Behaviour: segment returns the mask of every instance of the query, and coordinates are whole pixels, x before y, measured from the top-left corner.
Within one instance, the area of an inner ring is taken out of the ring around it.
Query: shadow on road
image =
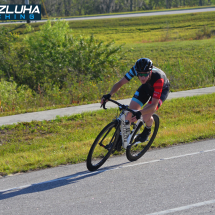
[[[51,180],[39,183],[28,185],[23,186],[15,188],[8,189],[3,191],[0,191],[0,200],[2,200],[18,196],[28,194],[46,191],[49,190],[68,185],[73,183],[77,183],[77,182],[86,178],[94,176],[106,171],[110,171],[117,168],[122,168],[122,165],[128,163],[127,161],[126,163],[122,163],[118,165],[115,165],[103,168],[99,170],[94,172],[84,171],[80,172],[67,176]]]

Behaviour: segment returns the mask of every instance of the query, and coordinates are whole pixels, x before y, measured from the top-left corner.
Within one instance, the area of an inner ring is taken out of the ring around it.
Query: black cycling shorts
[[[152,98],[152,97],[154,90],[151,89],[148,85],[149,84],[142,84],[135,93],[132,99],[134,101],[138,103],[141,107],[145,104],[147,103],[151,104]],[[169,86],[162,90],[161,97],[160,97],[158,105],[156,109],[157,110],[167,98],[169,93]]]

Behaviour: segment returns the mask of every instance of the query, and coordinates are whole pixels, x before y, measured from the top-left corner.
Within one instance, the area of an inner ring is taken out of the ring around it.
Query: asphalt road
[[[0,126],[5,125],[7,125],[20,122],[30,122],[33,120],[41,121],[44,120],[51,120],[56,118],[56,116],[64,116],[69,115],[76,114],[88,111],[92,111],[99,110],[100,108],[100,104],[98,103],[94,103],[96,104],[83,105],[72,107],[57,109],[44,111],[29,113],[22,114],[10,116],[0,117]],[[215,86],[212,87],[204,88],[185,91],[174,92],[169,94],[168,99],[178,98],[183,97],[191,96],[200,95],[211,93],[215,93]],[[117,100],[121,103],[127,105],[130,103],[131,98],[129,99]],[[114,103],[108,102],[106,107],[109,108],[115,108],[117,107]]]
[[[96,172],[92,172],[86,171],[85,163],[74,165],[68,165],[50,169],[5,177],[0,179],[0,214],[5,215],[29,214],[34,215],[57,215],[62,214],[79,215],[104,215],[112,214],[123,215],[128,214],[137,215],[141,214],[148,215],[173,214],[178,215],[215,214],[215,147],[214,140],[204,141],[161,149],[152,150],[146,153],[142,158],[135,162],[128,162],[125,156],[110,158],[105,164],[103,168]]]
[[[129,214],[137,215],[141,214],[148,215],[173,214],[178,215],[215,214],[215,169],[214,165],[215,161],[215,140],[209,140],[200,142],[161,149],[152,150],[146,153],[142,158],[135,162],[128,162],[125,156],[110,158],[100,170],[92,173],[86,170],[85,163],[74,165],[68,165],[44,170],[4,177],[0,178],[0,214],[5,215],[31,214],[48,215],[71,214],[80,215],[100,215],[113,214],[122,215]],[[20,116],[22,121],[25,121],[31,115],[26,114]],[[187,96],[196,95],[197,91],[185,93]],[[66,113],[66,109],[60,109],[57,114]],[[181,92],[175,97],[183,97],[185,92]],[[79,111],[87,111],[78,106]],[[214,86],[209,93],[215,92]],[[86,106],[87,110],[91,110],[90,106]],[[199,90],[199,94],[206,93]],[[49,115],[46,111],[43,116]],[[108,18],[116,18],[113,16],[108,16]],[[0,118],[1,124],[4,117]],[[188,9],[185,13],[190,13]],[[10,120],[9,124],[14,123]],[[155,15],[163,15],[161,14],[152,14]]]
[[[166,11],[154,12],[150,12],[134,13],[128,14],[112,15],[106,14],[108,15],[96,16],[84,17],[70,18],[66,18],[66,20],[70,21],[85,20],[100,19],[117,18],[135,17],[148,16],[165,15],[178,14],[193,13],[206,12],[215,11],[215,7],[211,7],[211,8],[191,9],[179,10]],[[14,24],[14,22],[1,22],[0,24]],[[41,20],[37,21],[32,21],[32,23],[39,22],[45,22],[48,20]],[[20,23],[27,23],[25,22],[16,22],[17,24]]]

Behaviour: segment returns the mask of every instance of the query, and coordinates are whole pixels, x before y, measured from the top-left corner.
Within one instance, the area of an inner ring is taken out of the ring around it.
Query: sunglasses
[[[143,77],[144,76],[145,77],[149,76],[150,73],[137,73],[138,76]]]

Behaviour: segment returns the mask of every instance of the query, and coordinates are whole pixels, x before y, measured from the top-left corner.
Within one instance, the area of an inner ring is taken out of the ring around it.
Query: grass
[[[127,47],[133,47],[132,51],[129,56],[132,60],[140,58],[140,56],[145,56],[150,58],[154,63],[154,65],[162,69],[167,75],[170,81],[171,85],[171,91],[177,91],[187,89],[210,86],[214,84],[215,70],[214,71],[215,53],[215,38],[210,40],[205,40],[181,41],[176,43],[174,42],[152,43],[145,44],[127,45]]]
[[[0,116],[12,115],[21,113],[45,110],[71,106],[79,104],[86,104],[98,102],[103,94],[108,93],[112,85],[125,75],[126,72],[134,65],[135,61],[141,57],[147,57],[153,60],[154,65],[164,70],[171,82],[171,91],[176,91],[211,86],[215,84],[215,40],[214,36],[215,22],[215,13],[207,12],[209,13],[200,13],[177,15],[130,18],[99,20],[90,20],[70,22],[70,26],[73,30],[75,36],[81,34],[87,35],[94,33],[96,37],[106,41],[110,39],[114,39],[116,44],[125,43],[124,50],[130,49],[130,52],[124,57],[125,67],[125,71],[118,71],[118,76],[112,77],[108,81],[107,85],[101,82],[97,83],[89,82],[80,85],[81,91],[78,92],[74,89],[68,89],[73,92],[73,100],[66,90],[58,89],[45,95],[34,95],[28,91],[21,93],[25,95],[21,100],[21,95],[13,91],[9,90],[8,94],[1,91],[7,89],[3,84],[0,90],[2,95],[1,100],[2,112],[0,112]],[[139,81],[136,79],[130,82],[116,94],[116,99],[132,97]],[[36,30],[40,24],[31,24]],[[10,96],[6,97],[6,95],[15,95],[17,96]],[[23,25],[23,32],[26,26]],[[12,102],[12,97],[16,97]],[[211,37],[209,40],[208,35]],[[24,35],[20,39],[21,44],[21,40]]]
[[[46,110],[99,102],[102,95],[109,92],[114,83],[121,79],[134,64],[137,59],[143,56],[151,58],[156,66],[162,69],[167,75],[171,84],[171,91],[177,91],[212,86],[215,84],[215,38],[207,40],[199,40],[171,42],[130,44],[125,45],[125,49],[131,49],[130,53],[124,58],[127,69],[117,76],[112,76],[104,82],[101,81],[97,83],[89,82],[80,84],[79,88],[83,90],[79,91],[73,89],[61,90],[57,89],[45,95],[34,95],[29,91],[21,91],[17,94],[16,87],[2,81],[0,81],[0,89],[2,112],[0,112],[0,116],[12,115],[22,113]],[[115,94],[114,98],[116,99],[131,98],[138,87],[140,83],[137,77],[136,77],[124,86]],[[74,99],[71,104],[71,95],[68,90],[72,90]]]
[[[211,37],[214,34],[215,26],[214,20],[215,16],[214,12],[208,12],[206,13],[199,13],[183,14],[169,15],[159,16],[122,18],[104,19],[90,20],[68,21],[70,26],[73,30],[74,35],[81,35],[79,34],[87,35],[94,34],[98,38],[107,41],[115,40],[116,44],[129,43],[138,43],[170,41],[170,40],[175,41],[197,39],[196,35],[198,31],[206,26],[210,29],[211,33]],[[26,34],[26,24],[18,24],[16,25],[7,25],[4,27],[10,28],[12,32],[17,32],[20,34]],[[34,31],[38,31],[40,26],[44,23],[32,23],[30,24],[34,29]]]
[[[205,26],[211,29],[213,35],[215,28],[215,24],[214,22],[215,16],[214,12],[208,12],[206,13],[177,14],[175,15],[153,16],[147,17],[111,19],[92,20],[78,21],[70,21],[70,27],[74,30],[74,34],[83,34],[85,35],[94,34],[96,37],[105,41],[109,41],[114,40],[118,44],[126,43],[127,44],[143,43],[152,42],[174,41],[189,40],[196,39],[196,33]]]
[[[8,174],[57,166],[62,164],[77,163],[85,161],[89,150],[94,140],[103,127],[116,116],[116,109],[103,110],[63,117],[58,117],[54,120],[41,122],[33,121],[30,123],[22,123],[0,127],[1,138],[0,141],[0,171],[2,176]],[[158,134],[152,146],[153,147],[161,147],[189,142],[196,140],[215,137],[215,93],[212,94],[168,100],[164,103],[158,112],[161,122]]]

